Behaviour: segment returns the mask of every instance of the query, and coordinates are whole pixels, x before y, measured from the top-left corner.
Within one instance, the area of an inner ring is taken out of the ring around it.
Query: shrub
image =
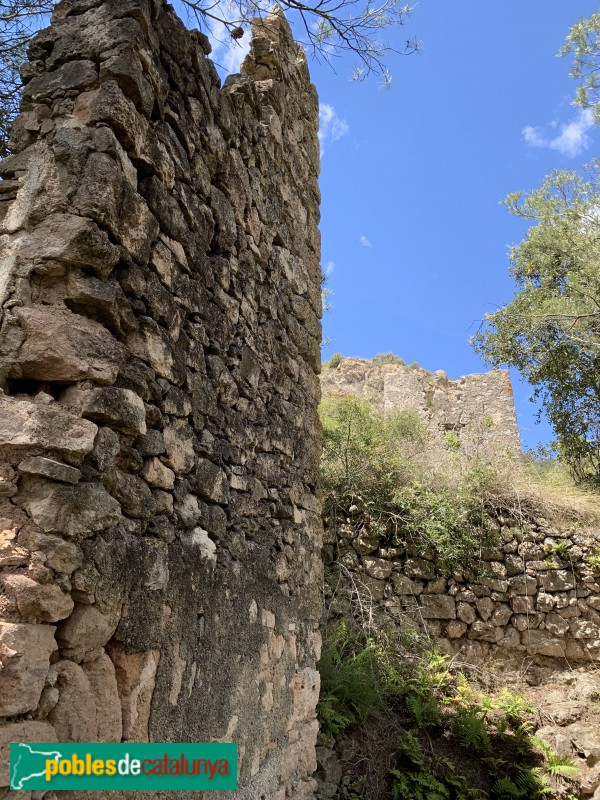
[[[323,367],[326,369],[337,369],[342,361],[343,357],[341,353],[334,353],[329,360],[323,363]]]
[[[454,432],[450,431],[444,435],[444,439],[449,450],[455,453],[459,451],[461,446],[460,437]]]
[[[380,353],[373,357],[372,363],[377,364],[395,364],[405,366],[405,361],[401,358],[391,352],[387,352],[383,353]]]
[[[385,706],[388,692],[385,676],[383,652],[375,640],[352,633],[347,624],[342,622],[337,627],[329,629],[325,634],[319,668],[321,679],[321,691],[317,709],[321,733],[326,738],[339,732],[350,726],[366,720],[380,713]]]

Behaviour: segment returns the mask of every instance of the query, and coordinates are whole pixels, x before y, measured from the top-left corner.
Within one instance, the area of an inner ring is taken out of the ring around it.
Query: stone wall
[[[164,0],[63,0],[56,9],[51,27],[35,38],[26,67],[22,111],[13,130],[13,154],[0,164],[1,271],[0,394],[0,798],[8,784],[5,743],[16,740],[103,741],[236,741],[241,759],[239,798],[312,798],[321,602],[320,515],[314,491],[320,444],[317,416],[320,328],[318,104],[303,55],[279,11],[255,26],[251,51],[241,70],[221,87],[204,35],[187,31]]]
[[[456,380],[448,379],[443,371],[432,373],[419,367],[383,364],[356,358],[343,358],[337,367],[323,370],[321,381],[324,395],[351,396],[361,398],[373,403],[383,412],[395,409],[415,409],[430,435],[430,449],[440,454],[448,451],[449,447],[469,457],[505,454],[521,454],[521,446],[509,373],[505,370],[493,370],[486,373],[468,375]]]
[[[331,582],[336,588],[332,612],[344,616],[352,613],[353,602],[371,607],[382,624],[409,625],[424,629],[450,654],[460,653],[471,664],[493,658],[513,665],[526,659],[544,663],[547,657],[565,659],[569,663],[600,663],[600,530],[581,527],[559,530],[542,521],[517,527],[502,519],[497,528],[497,547],[481,551],[479,562],[448,575],[439,570],[434,553],[425,551],[415,543],[400,547],[381,547],[378,538],[363,521],[350,516],[326,527],[324,554],[332,575]],[[340,591],[339,579],[346,591]]]

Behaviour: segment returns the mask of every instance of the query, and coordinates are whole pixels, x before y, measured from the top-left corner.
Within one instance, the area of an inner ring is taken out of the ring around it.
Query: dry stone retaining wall
[[[498,547],[481,552],[481,563],[443,575],[436,565],[434,554],[410,544],[405,547],[380,547],[378,537],[370,533],[369,529],[348,517],[344,523],[326,527],[325,560],[350,592],[357,592],[384,622],[425,628],[451,655],[460,652],[469,662],[480,662],[491,657],[513,663],[527,659],[544,662],[548,658],[566,659],[570,663],[600,662],[600,530],[582,529],[558,531],[542,521],[520,527],[511,526],[505,519],[499,527]],[[335,600],[333,610],[342,615],[350,613],[349,602]]]
[[[65,0],[56,7],[52,26],[35,38],[26,70],[22,112],[13,129],[13,154],[0,164],[1,273],[0,394],[0,798],[7,794],[7,742],[18,740],[73,741],[236,741],[240,752],[240,798],[312,798],[321,602],[320,517],[314,490],[320,445],[317,416],[320,328],[317,103],[304,58],[280,12],[255,25],[251,51],[239,74],[220,85],[204,35],[187,31],[164,0]]]

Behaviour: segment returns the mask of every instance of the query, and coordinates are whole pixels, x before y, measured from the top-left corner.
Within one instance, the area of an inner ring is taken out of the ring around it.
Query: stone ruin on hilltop
[[[415,410],[426,429],[429,437],[428,450],[441,453],[448,452],[449,444],[456,443],[456,450],[468,457],[483,456],[494,457],[508,455],[514,457],[522,452],[509,373],[505,370],[492,370],[485,373],[468,375],[456,380],[448,379],[444,371],[432,373],[417,366],[407,366],[395,363],[382,363],[356,358],[343,358],[337,367],[324,369],[321,376],[322,391],[325,396],[349,396],[366,400],[384,412],[394,409]]]

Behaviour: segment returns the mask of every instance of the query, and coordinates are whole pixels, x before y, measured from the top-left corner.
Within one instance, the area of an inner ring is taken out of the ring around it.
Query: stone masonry
[[[325,561],[346,587],[356,593],[376,614],[383,625],[415,626],[428,632],[445,651],[453,655],[459,653],[469,663],[479,663],[493,658],[514,665],[526,660],[543,664],[548,658],[583,664],[600,663],[600,530],[586,528],[557,529],[542,520],[518,526],[505,518],[497,522],[497,547],[481,550],[480,559],[449,574],[440,571],[434,553],[412,543],[399,547],[381,547],[378,536],[363,522],[350,516],[345,519],[330,520],[325,532]],[[333,611],[345,615],[351,611],[344,599]]]
[[[449,379],[443,371],[431,373],[421,368],[396,364],[380,364],[358,358],[343,358],[338,367],[324,370],[321,380],[324,395],[358,397],[373,403],[383,412],[393,409],[411,409],[416,411],[429,432],[430,449],[440,454],[448,450],[448,441],[455,442],[460,452],[469,457],[522,453],[509,372],[505,370],[493,370],[485,373],[468,375],[456,380]]]
[[[11,741],[235,741],[240,747],[240,799],[312,798],[314,786],[321,582],[321,523],[315,489],[320,443],[317,414],[320,329],[318,102],[303,55],[280,11],[255,24],[251,51],[240,72],[220,85],[204,35],[187,31],[164,0],[65,0],[56,7],[51,27],[36,36],[25,71],[22,111],[13,128],[13,154],[0,164],[1,273],[0,408],[0,799],[8,793],[7,743]]]

